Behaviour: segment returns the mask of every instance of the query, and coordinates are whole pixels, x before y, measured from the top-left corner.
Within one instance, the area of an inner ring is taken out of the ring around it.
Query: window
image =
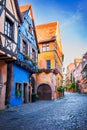
[[[36,61],[36,53],[34,49],[32,49],[32,60],[33,62]]]
[[[42,44],[42,52],[49,51],[49,44]]]
[[[22,87],[21,83],[16,83],[16,87],[15,94],[18,98],[22,96]]]
[[[47,60],[47,69],[50,69],[51,67],[51,65],[50,60]]]
[[[29,25],[28,30],[28,31],[31,35],[33,32],[31,25]]]
[[[23,48],[22,52],[25,54],[28,54],[28,46],[26,42],[26,41],[23,40]]]
[[[12,39],[14,39],[14,29],[13,26],[14,28],[14,23],[9,19],[6,17],[5,26],[5,34]]]

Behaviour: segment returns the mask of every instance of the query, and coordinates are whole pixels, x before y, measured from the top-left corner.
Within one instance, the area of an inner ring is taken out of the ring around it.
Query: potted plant
[[[51,71],[51,69],[47,69],[46,68],[45,73],[50,73]]]
[[[53,72],[54,74],[58,74],[59,72],[57,68],[55,68]]]
[[[17,90],[16,93],[16,95],[18,98],[22,97],[22,90]]]
[[[64,95],[64,88],[62,86],[58,86],[57,90],[59,94],[59,98],[60,97]]]
[[[26,54],[25,53],[24,57],[26,60],[30,60],[30,57]]]
[[[34,65],[38,65],[38,62],[33,62]]]
[[[39,98],[39,95],[37,93],[36,95],[36,100],[40,99]]]

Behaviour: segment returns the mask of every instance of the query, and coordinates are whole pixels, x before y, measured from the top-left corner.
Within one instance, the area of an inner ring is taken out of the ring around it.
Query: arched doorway
[[[42,84],[38,87],[37,91],[38,97],[39,95],[39,100],[51,100],[52,94],[52,92],[50,86],[47,84]]]

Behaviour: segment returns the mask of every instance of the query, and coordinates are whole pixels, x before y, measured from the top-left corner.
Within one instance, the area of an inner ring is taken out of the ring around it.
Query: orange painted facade
[[[59,23],[57,22],[52,22],[54,23],[49,23],[41,25],[36,26],[36,30],[38,42],[38,45],[40,50],[40,54],[38,54],[38,68],[41,69],[48,69],[48,68],[47,63],[47,61],[50,61],[50,67],[49,69],[52,70],[51,72],[47,73],[43,72],[36,75],[37,79],[36,82],[37,80],[37,89],[40,84],[44,84],[44,83],[49,85],[51,87],[52,93],[52,98],[50,99],[54,99],[58,97],[56,95],[57,91],[57,87],[61,85],[62,85],[63,76],[62,75],[62,71],[63,57],[62,46],[60,36],[60,30]],[[55,68],[59,71],[58,72],[56,75],[52,72]]]

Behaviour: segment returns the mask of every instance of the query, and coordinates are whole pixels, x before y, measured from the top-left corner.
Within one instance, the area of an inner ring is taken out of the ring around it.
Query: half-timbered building
[[[12,64],[13,72],[13,89],[11,93],[11,97],[15,97],[14,98],[10,98],[10,105],[12,106],[21,105],[22,103],[26,103],[30,102],[31,98],[31,94],[32,94],[31,90],[30,79],[32,79],[33,79],[33,81],[31,80],[32,88],[34,94],[35,92],[35,80],[32,76],[32,74],[37,72],[37,61],[38,49],[36,35],[35,31],[34,20],[32,10],[32,6],[28,4],[26,5],[20,6],[20,11],[22,19],[22,21],[20,25],[19,24],[18,33],[18,54],[17,61]]]
[[[10,68],[9,70],[8,64],[11,62],[15,62],[13,61],[17,60],[17,56],[18,52],[17,48],[18,36],[18,27],[20,20],[21,22],[21,17],[19,11],[18,3],[17,0],[0,0],[0,110],[4,109],[5,108],[5,104],[7,104],[9,95],[9,91],[11,91],[11,86],[13,85],[7,82],[9,79],[11,82],[12,78],[12,73],[10,72],[14,71]]]

